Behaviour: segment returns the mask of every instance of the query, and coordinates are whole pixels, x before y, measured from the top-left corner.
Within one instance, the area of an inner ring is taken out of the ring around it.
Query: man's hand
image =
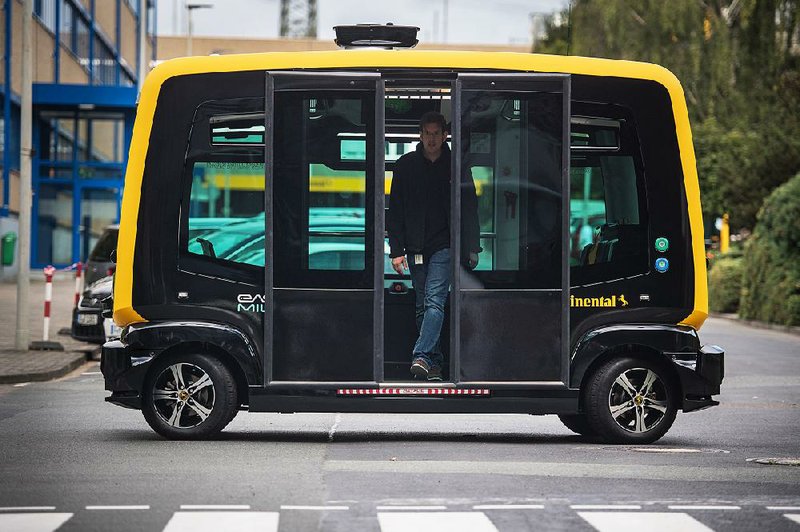
[[[405,270],[408,270],[408,265],[407,260],[405,256],[401,256],[392,258],[392,267],[398,274],[403,275]]]
[[[477,266],[479,262],[479,258],[478,254],[474,252],[470,252],[469,255],[469,259],[468,263],[471,270],[474,270]]]

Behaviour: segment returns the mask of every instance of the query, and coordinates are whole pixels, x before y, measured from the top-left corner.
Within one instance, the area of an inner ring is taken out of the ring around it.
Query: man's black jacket
[[[437,176],[450,176],[446,182],[451,183],[450,168],[451,152],[447,145],[443,145],[441,155],[435,162],[431,162],[424,157],[423,145],[420,141],[415,150],[398,159],[393,172],[390,200],[386,223],[389,239],[391,258],[416,253],[422,253],[426,245],[425,238],[425,215],[427,187]],[[461,186],[462,217],[461,222],[461,253],[463,262],[467,260],[470,252],[477,253],[481,250],[475,186],[468,168],[462,175]],[[450,221],[450,196],[449,190],[444,195],[447,220]]]

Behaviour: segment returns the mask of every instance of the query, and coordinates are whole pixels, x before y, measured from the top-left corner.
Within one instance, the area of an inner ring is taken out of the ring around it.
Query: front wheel
[[[155,363],[144,386],[142,408],[145,419],[154,431],[168,439],[205,439],[218,434],[233,418],[238,411],[236,382],[228,368],[219,360],[206,354],[196,353],[168,357]]]
[[[590,427],[603,439],[611,443],[634,444],[652,443],[660,438],[668,431],[675,419],[678,407],[678,388],[667,365],[656,359],[625,357],[612,360],[597,369],[587,382],[585,390],[585,404]]]

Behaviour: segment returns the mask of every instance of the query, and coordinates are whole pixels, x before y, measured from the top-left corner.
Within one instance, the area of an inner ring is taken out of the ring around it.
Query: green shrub
[[[752,236],[745,247],[743,284],[740,305],[740,316],[746,319],[753,319],[787,325],[800,325],[800,173],[773,191],[766,199],[758,215],[758,221]]]
[[[712,312],[727,313],[738,312],[742,283],[743,261],[742,256],[728,256],[727,254],[715,259],[709,273],[709,307]]]

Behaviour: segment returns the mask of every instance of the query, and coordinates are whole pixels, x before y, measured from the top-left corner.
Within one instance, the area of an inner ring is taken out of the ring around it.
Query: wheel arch
[[[587,332],[577,343],[571,355],[570,387],[583,390],[589,377],[600,367],[610,360],[624,356],[659,359],[668,370],[670,379],[679,387],[678,393],[683,396],[684,379],[670,356],[677,353],[697,353],[700,347],[696,331],[688,327],[676,325],[646,324],[627,324],[602,327]],[[579,396],[579,409],[584,410],[584,400],[582,392]]]
[[[181,355],[195,353],[199,353],[211,355],[220,361],[231,373],[236,384],[238,401],[239,405],[248,404],[249,400],[249,390],[248,381],[244,371],[235,357],[217,345],[211,343],[195,341],[188,341],[173,345],[167,348],[154,357],[153,361],[179,357]],[[144,383],[149,382],[153,375],[153,369],[155,365],[151,363],[145,376]]]
[[[228,325],[208,322],[149,322],[131,326],[125,334],[124,341],[131,348],[140,352],[151,352],[154,361],[162,357],[191,352],[204,352],[219,358],[234,375],[238,387],[246,394],[249,386],[261,384],[262,376],[261,364],[257,350],[246,334],[239,330]]]

